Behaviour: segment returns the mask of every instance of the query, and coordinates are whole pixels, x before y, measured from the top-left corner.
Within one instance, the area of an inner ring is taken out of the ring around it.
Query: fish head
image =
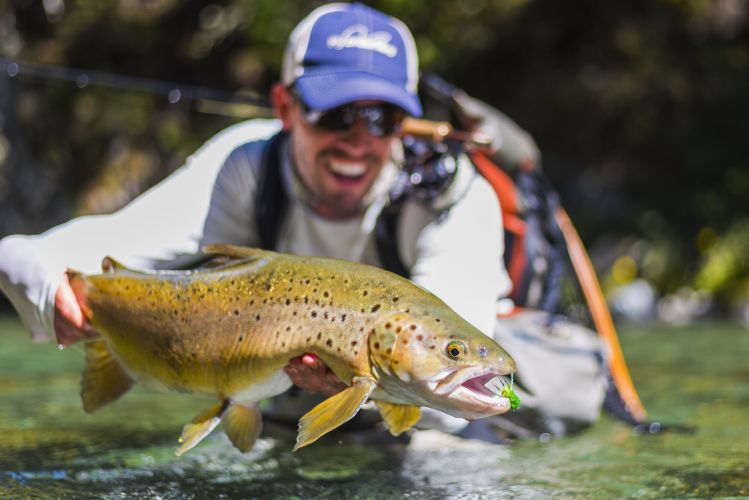
[[[379,378],[380,387],[392,397],[405,404],[414,404],[431,407],[457,417],[473,419],[504,413],[510,409],[510,399],[499,395],[500,389],[509,382],[505,377],[516,371],[515,361],[495,341],[485,335],[458,316],[449,314],[439,317],[399,312],[388,316],[379,321],[370,334],[369,341],[371,363]]]

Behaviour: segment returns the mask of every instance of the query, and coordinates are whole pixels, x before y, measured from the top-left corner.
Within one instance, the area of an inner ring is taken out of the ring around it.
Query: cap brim
[[[422,108],[417,96],[408,92],[402,87],[388,80],[380,78],[370,74],[353,72],[319,75],[304,75],[298,78],[294,84],[307,106],[316,110],[323,111],[355,101],[366,100],[376,100],[391,103],[401,108],[414,117],[420,117],[422,113]]]

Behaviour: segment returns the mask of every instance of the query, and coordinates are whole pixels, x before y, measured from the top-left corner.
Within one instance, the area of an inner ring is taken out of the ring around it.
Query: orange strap
[[[627,408],[638,421],[643,421],[646,416],[646,411],[637,393],[630,375],[618,338],[614,324],[593,267],[588,255],[577,232],[565,210],[559,206],[554,215],[563,234],[574,269],[581,284],[584,295],[599,334],[609,350],[609,357],[608,364],[613,381]]]

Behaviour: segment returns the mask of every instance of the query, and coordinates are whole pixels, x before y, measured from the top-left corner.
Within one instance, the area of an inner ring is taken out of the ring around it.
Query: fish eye
[[[447,345],[446,352],[451,359],[456,360],[460,358],[463,354],[465,350],[465,347],[463,343],[459,341],[452,341]]]

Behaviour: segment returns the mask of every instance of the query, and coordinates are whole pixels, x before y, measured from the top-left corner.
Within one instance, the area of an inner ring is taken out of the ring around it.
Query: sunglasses
[[[391,104],[380,104],[368,105],[348,104],[324,111],[320,111],[309,108],[296,90],[292,88],[292,92],[295,98],[301,105],[304,119],[309,124],[318,128],[330,131],[345,131],[350,129],[356,124],[357,120],[362,120],[370,134],[377,137],[387,137],[399,131],[406,113],[398,107]]]

